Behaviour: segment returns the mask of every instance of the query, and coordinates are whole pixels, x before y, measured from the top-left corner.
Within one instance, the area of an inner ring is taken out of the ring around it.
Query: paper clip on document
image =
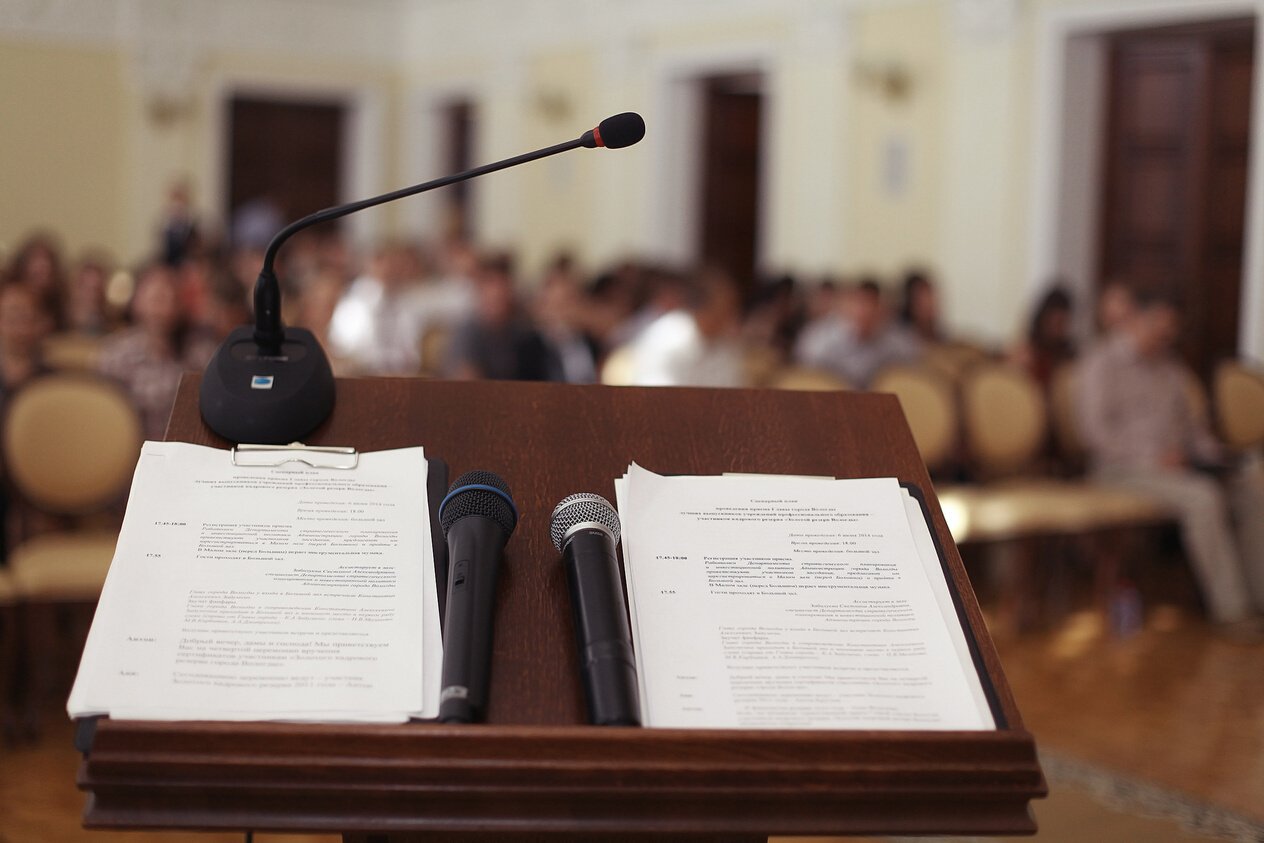
[[[332,446],[310,446],[297,442],[287,445],[270,445],[242,444],[232,447],[232,462],[235,467],[275,467],[296,461],[315,468],[327,468],[343,470],[355,469],[358,465],[359,453],[354,447]]]

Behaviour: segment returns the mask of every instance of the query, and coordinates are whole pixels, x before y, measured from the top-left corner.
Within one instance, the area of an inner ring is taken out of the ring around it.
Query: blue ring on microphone
[[[515,523],[519,518],[519,513],[512,498],[501,489],[485,484],[471,484],[460,487],[449,492],[440,503],[438,510],[438,516],[442,519],[443,511],[449,501],[456,495],[469,490],[478,490],[490,492],[503,499],[510,507],[514,515]]]

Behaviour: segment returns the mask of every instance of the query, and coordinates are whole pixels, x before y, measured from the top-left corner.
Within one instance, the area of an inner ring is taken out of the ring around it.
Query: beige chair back
[[[770,381],[779,371],[782,365],[782,355],[772,348],[765,346],[752,345],[744,348],[742,356],[744,381],[747,386],[758,387],[767,385]]]
[[[451,329],[446,326],[431,326],[423,333],[420,344],[420,373],[429,376],[439,376],[443,369],[446,355],[452,333]]]
[[[1224,361],[1217,369],[1214,380],[1214,399],[1221,435],[1229,446],[1236,449],[1245,449],[1264,444],[1264,370],[1253,368],[1239,361]]]
[[[922,366],[897,366],[884,369],[875,379],[871,387],[873,391],[894,393],[899,400],[922,459],[931,471],[943,465],[954,455],[958,431],[958,414],[953,392],[946,378],[934,369]]]
[[[47,511],[64,514],[82,514],[108,505],[126,488],[136,463],[142,438],[141,418],[128,397],[113,383],[94,376],[67,373],[46,376],[29,383],[12,397],[5,417],[2,443],[5,464],[15,488],[31,503]]]
[[[85,371],[90,372],[96,370],[102,341],[100,337],[68,332],[51,335],[45,339],[42,345],[42,357],[46,365],[55,370]]]
[[[846,381],[827,371],[809,367],[791,366],[778,371],[768,382],[768,386],[775,389],[802,391],[831,391],[846,390],[850,388]]]
[[[975,367],[966,375],[961,388],[963,423],[968,450],[979,471],[986,476],[994,477],[1017,473],[1033,461],[1045,440],[1048,425],[1044,395],[1035,381],[1021,368],[1004,363],[984,363]]]
[[[631,343],[615,349],[608,354],[601,367],[600,376],[601,383],[605,385],[620,386],[632,385],[635,374],[635,348]]]
[[[963,342],[944,342],[926,346],[923,356],[923,362],[947,377],[952,384],[957,384],[971,367],[988,361],[990,355],[979,346]]]

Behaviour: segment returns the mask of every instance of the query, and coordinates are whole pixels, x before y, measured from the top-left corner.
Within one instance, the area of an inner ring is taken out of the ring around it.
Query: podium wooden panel
[[[387,833],[394,839],[559,838],[610,839],[648,835],[714,839],[758,839],[770,834],[981,834],[1034,832],[1028,801],[1047,792],[1031,736],[1024,727],[900,408],[892,395],[445,382],[406,379],[340,379],[334,415],[307,441],[373,450],[419,445],[449,462],[453,477],[473,468],[493,469],[508,481],[522,514],[501,569],[488,724],[371,726],[100,721],[79,775],[87,827],[335,831],[355,835]],[[564,573],[548,537],[548,518],[558,499],[578,490],[614,495],[612,481],[632,460],[660,473],[710,474],[728,471],[895,477],[922,487],[1006,726],[993,732],[763,731],[604,729],[585,725]],[[200,376],[185,377],[168,430],[168,439],[227,446],[203,425],[196,406]]]

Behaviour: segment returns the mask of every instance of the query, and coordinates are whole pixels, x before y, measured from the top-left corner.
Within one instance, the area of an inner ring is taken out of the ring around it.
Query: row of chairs
[[[1012,542],[1017,549],[1015,571],[1004,580],[999,607],[1005,623],[1021,629],[1039,612],[1029,575],[1043,539],[1069,540],[1081,543],[1081,553],[1094,562],[1094,590],[1099,607],[1107,611],[1113,604],[1132,542],[1123,540],[1129,532],[1171,521],[1169,508],[1144,494],[1094,482],[1090,477],[1058,475],[1039,463],[1048,456],[1051,432],[1060,466],[1084,465],[1084,446],[1076,425],[1077,370],[1069,364],[1055,374],[1048,397],[1023,370],[1001,363],[985,363],[966,370],[955,391],[940,375],[924,368],[897,368],[883,374],[873,388],[898,395],[921,453],[932,473],[964,458],[981,483],[940,485],[937,491],[946,520],[958,544]],[[1191,402],[1204,421],[1214,419],[1226,444],[1242,452],[1264,444],[1264,373],[1236,361],[1227,361],[1216,370],[1211,401],[1192,374],[1187,383]]]
[[[49,692],[59,671],[75,652],[61,645],[63,637],[77,647],[86,631],[87,612],[78,607],[91,607],[97,600],[114,553],[118,533],[119,509],[133,472],[142,439],[141,418],[128,396],[110,380],[85,374],[61,373],[39,378],[13,394],[6,409],[0,444],[5,468],[11,545],[0,573],[0,678],[6,691],[2,712],[5,730],[11,737],[20,727],[31,733],[37,728],[39,707]]]

